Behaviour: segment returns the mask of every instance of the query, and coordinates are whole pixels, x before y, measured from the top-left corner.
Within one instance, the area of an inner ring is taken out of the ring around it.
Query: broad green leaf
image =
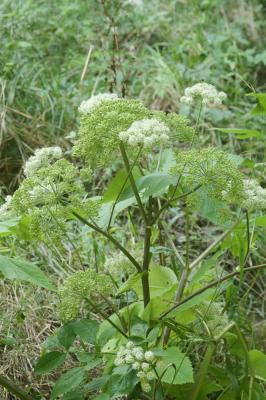
[[[92,400],[110,400],[111,398],[108,394],[104,393],[102,393],[98,395],[97,396],[92,398]]]
[[[182,312],[196,306],[200,304],[204,301],[211,298],[215,295],[216,291],[216,289],[213,289],[212,288],[205,290],[205,291],[189,300],[183,304],[182,304],[170,313],[167,315],[170,317],[177,315]]]
[[[177,278],[174,272],[170,268],[166,267],[156,266],[152,266],[149,271],[149,276],[150,292],[151,298],[159,296],[171,289],[173,285],[177,285]],[[118,293],[120,294],[126,291],[131,290],[135,291],[139,298],[142,298],[142,289],[141,278],[142,274],[136,274],[131,276],[119,290]]]
[[[266,217],[265,215],[263,216],[257,217],[255,220],[256,227],[257,226],[262,227],[266,227]]]
[[[103,375],[103,376],[96,378],[91,381],[86,385],[85,386],[86,391],[88,391],[88,392],[97,390],[103,388],[103,387],[109,379],[111,377],[108,375]]]
[[[52,391],[51,396],[52,399],[56,399],[59,396],[69,392],[78,387],[83,380],[85,376],[86,370],[82,367],[77,367],[69,370],[61,376],[57,382],[56,383]]]
[[[255,372],[255,375],[259,378],[266,380],[266,354],[258,350],[254,349],[254,350],[249,351],[249,355],[251,363]]]
[[[252,111],[252,115],[261,115],[265,116],[266,114],[266,93],[250,93],[249,96],[254,97],[255,97],[257,101],[257,105],[255,107]]]
[[[130,394],[133,390],[139,379],[137,378],[136,373],[136,372],[132,370],[129,366],[121,366],[123,367],[115,368],[115,369],[105,387],[105,392],[109,393],[111,397],[112,396],[117,395],[115,396],[121,395]]]
[[[109,202],[103,204],[100,209],[99,214],[97,218],[97,223],[100,227],[105,228],[106,228],[109,222],[114,202]],[[127,208],[136,203],[136,200],[134,196],[122,201],[120,201],[115,205],[112,216],[111,225],[113,225],[115,219],[119,213],[120,213]]]
[[[193,382],[193,371],[191,363],[188,357],[179,350],[179,348],[174,346],[175,347],[170,347],[165,350],[159,351],[158,355],[160,358],[156,365],[156,369],[159,376],[162,377],[162,382],[170,384],[182,384],[189,383]],[[154,350],[155,355],[158,354]]]
[[[60,344],[65,347],[66,350],[68,350],[74,341],[76,337],[76,333],[74,330],[74,328],[75,322],[70,322],[68,323],[67,323],[60,328],[57,334],[58,338]]]
[[[45,274],[35,265],[27,261],[17,258],[11,258],[1,255],[0,256],[0,271],[4,276],[4,278],[10,279],[14,279],[29,282],[38,286],[48,289],[52,291],[56,291],[56,289]]]
[[[160,196],[168,191],[170,185],[174,185],[177,183],[178,177],[173,175],[168,174],[163,172],[156,172],[143,176],[136,180],[136,185],[139,192],[143,201],[148,200],[149,197],[156,197]],[[131,187],[124,190],[121,196],[120,200],[124,200],[134,196],[133,192]]]
[[[235,134],[238,139],[246,139],[254,137],[259,138],[263,136],[263,133],[259,131],[255,130],[238,128],[217,128],[217,130],[223,133],[228,133]]]
[[[12,234],[13,232],[12,228],[16,227],[19,224],[20,218],[15,218],[7,220],[1,221],[0,222],[0,236],[7,236]]]
[[[126,188],[131,185],[130,184],[127,171],[125,169],[121,169],[111,181],[103,197],[103,203],[115,201],[117,198],[122,188]],[[140,173],[137,168],[133,168],[133,169],[132,173],[135,179],[139,177]]]
[[[75,321],[72,326],[73,326],[73,330],[77,336],[79,336],[82,340],[91,344],[95,344],[96,340],[97,333],[99,328],[99,324],[97,321],[93,320],[85,319],[80,319],[82,320]]]
[[[38,374],[44,374],[48,373],[54,369],[58,367],[64,363],[66,357],[66,353],[64,353],[57,351],[53,351],[51,352],[46,354],[39,358],[37,363],[35,367],[35,373]]]
[[[168,173],[172,167],[176,164],[176,156],[172,149],[166,149],[162,151],[159,167],[159,169],[161,172]]]

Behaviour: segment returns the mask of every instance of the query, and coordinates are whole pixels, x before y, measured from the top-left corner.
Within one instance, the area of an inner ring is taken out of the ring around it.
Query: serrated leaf
[[[64,353],[57,351],[53,351],[51,352],[46,354],[39,358],[37,363],[35,367],[35,373],[38,374],[44,374],[48,373],[54,369],[58,367],[64,363],[66,357],[66,353]]]
[[[76,334],[74,330],[74,322],[69,322],[60,328],[57,335],[60,344],[65,347],[66,350],[68,350],[74,341],[76,337]]]
[[[69,370],[61,376],[57,382],[56,383],[52,391],[51,396],[52,399],[56,399],[59,396],[69,392],[78,387],[83,380],[85,376],[86,370],[82,367],[77,367]]]
[[[86,319],[83,319],[76,321],[72,324],[73,330],[77,336],[79,336],[82,340],[91,344],[95,344],[96,340],[97,333],[99,328],[99,324],[97,321],[93,320]]]
[[[112,396],[116,395],[122,395],[129,394],[133,391],[135,386],[139,380],[136,375],[136,372],[131,369],[127,366],[123,366],[128,368],[122,373],[121,374],[121,369],[119,369],[112,374],[109,380],[106,385],[105,390],[105,392],[109,393],[111,397]]]
[[[182,384],[189,383],[193,382],[193,371],[191,363],[188,357],[179,350],[178,347],[173,346],[165,350],[160,350],[159,355],[160,359],[156,365],[156,370],[158,374],[161,378],[163,382],[170,384]],[[154,350],[155,355],[158,353]]]
[[[52,291],[56,291],[56,289],[51,282],[47,276],[35,265],[25,260],[18,258],[11,258],[1,255],[0,256],[0,271],[4,276],[5,278],[13,280],[14,279],[29,282],[36,285],[47,289]]]

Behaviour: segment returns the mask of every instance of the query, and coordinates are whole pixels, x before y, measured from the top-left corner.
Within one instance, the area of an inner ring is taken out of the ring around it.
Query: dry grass
[[[2,281],[0,284],[0,340],[6,337],[12,337],[16,340],[13,346],[4,345],[0,346],[0,372],[18,384],[24,387],[28,385],[32,388],[45,393],[49,392],[49,380],[42,378],[38,378],[33,371],[33,366],[34,362],[40,354],[41,346],[43,342],[52,332],[58,323],[55,317],[56,313],[55,308],[55,296],[50,293],[47,296],[47,291],[30,286]],[[7,400],[11,399],[5,390],[0,387],[0,400]]]

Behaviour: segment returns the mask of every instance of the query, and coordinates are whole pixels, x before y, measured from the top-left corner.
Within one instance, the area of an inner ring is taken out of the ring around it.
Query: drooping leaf
[[[66,357],[66,353],[64,353],[57,351],[53,351],[46,354],[39,358],[37,363],[35,367],[35,373],[38,374],[44,374],[48,373],[54,369],[58,367],[64,363]]]
[[[56,289],[50,281],[48,277],[35,265],[25,260],[18,258],[11,258],[1,255],[0,256],[0,272],[3,274],[5,278],[10,279],[14,279],[29,282],[38,286],[48,289],[52,291],[56,291]]]
[[[78,387],[84,379],[86,371],[83,367],[77,367],[69,370],[61,376],[57,382],[56,383],[52,391],[51,396],[52,399],[56,399],[59,396],[69,392]]]
[[[170,384],[182,384],[189,383],[193,382],[193,371],[191,363],[188,357],[180,351],[178,347],[173,346],[168,348],[165,350],[160,350],[158,353],[154,351],[155,355],[157,354],[160,358],[156,365],[156,369],[163,382]]]

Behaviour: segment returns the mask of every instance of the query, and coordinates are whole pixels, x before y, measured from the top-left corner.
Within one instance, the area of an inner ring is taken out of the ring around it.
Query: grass
[[[112,51],[112,37],[108,20],[99,1],[93,0],[87,3],[80,1],[66,1],[57,3],[39,0],[9,1],[5,0],[0,4],[2,48],[0,59],[1,73],[0,79],[1,89],[0,95],[1,119],[0,131],[1,147],[0,184],[12,188],[16,187],[21,171],[21,164],[34,148],[56,142],[62,142],[63,138],[76,127],[75,110],[81,99],[89,97],[91,93],[112,89],[112,71],[110,67]],[[247,102],[245,94],[255,88],[263,91],[266,59],[263,41],[259,38],[264,37],[265,23],[263,16],[264,6],[258,1],[251,2],[220,0],[213,1],[191,2],[172,0],[166,3],[153,0],[140,7],[123,6],[117,19],[118,35],[122,68],[118,72],[117,89],[133,97],[141,97],[145,103],[155,108],[178,111],[180,107],[178,99],[186,86],[194,81],[205,80],[218,86],[228,93],[233,109],[223,113],[224,124],[233,119],[246,123],[245,113]],[[212,122],[217,123],[217,115],[212,115]]]
[[[76,108],[80,101],[95,93],[113,89],[112,62],[112,37],[108,20],[98,1],[65,0],[60,2],[37,0],[2,0],[0,7],[0,27],[2,39],[2,49],[0,57],[0,110],[1,114],[0,129],[0,184],[4,194],[14,191],[21,177],[21,165],[34,148],[53,143],[68,145],[64,137],[77,127]],[[218,124],[260,128],[265,126],[265,121],[250,118],[250,100],[244,95],[252,90],[265,91],[265,74],[266,56],[264,39],[266,30],[264,2],[257,0],[252,2],[239,0],[167,1],[152,0],[145,2],[144,8],[127,6],[118,21],[121,64],[123,68],[118,71],[119,81],[115,84],[120,92],[124,90],[127,95],[140,98],[151,108],[180,111],[179,98],[186,86],[201,80],[213,83],[228,94],[231,108],[209,113],[207,123],[209,128]],[[15,337],[9,344],[0,345],[1,366],[0,371],[26,385],[36,381],[36,389],[45,390],[49,384],[49,379],[44,381],[33,379],[32,363],[40,353],[41,343],[52,331],[57,322],[54,305],[55,299],[47,298],[43,291],[2,282],[0,286],[0,337]],[[265,348],[265,325],[263,321],[263,308],[260,300],[263,294],[263,274],[257,277],[251,276],[249,286],[243,289],[243,309],[247,308],[254,321],[254,334],[261,346]],[[205,140],[221,143],[235,153],[242,151],[249,157],[253,156],[258,162],[264,158],[265,144],[259,141],[247,141],[240,143],[233,138],[226,139],[213,131],[213,136]],[[67,255],[44,254],[40,249],[31,251],[51,274],[60,275],[60,263]],[[24,253],[27,247],[22,241],[15,250],[19,254]],[[0,390],[1,399],[10,400],[7,393]],[[195,244],[199,238],[199,233],[195,231]],[[210,236],[216,233],[211,231]]]

